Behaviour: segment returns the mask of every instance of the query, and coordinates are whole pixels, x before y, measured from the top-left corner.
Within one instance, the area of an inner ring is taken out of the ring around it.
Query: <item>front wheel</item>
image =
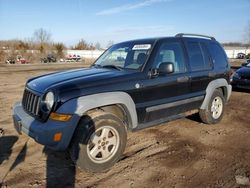
[[[221,90],[216,89],[213,94],[209,102],[208,107],[207,109],[200,109],[199,114],[200,117],[203,122],[207,124],[215,124],[219,122],[222,119],[224,111],[225,100],[223,94]]]
[[[90,172],[100,172],[108,169],[114,165],[117,162],[124,151],[126,145],[127,137],[126,128],[123,122],[118,117],[113,114],[104,112],[98,112],[98,113],[85,118],[79,123],[76,134],[75,139],[70,149],[72,158],[80,168]]]

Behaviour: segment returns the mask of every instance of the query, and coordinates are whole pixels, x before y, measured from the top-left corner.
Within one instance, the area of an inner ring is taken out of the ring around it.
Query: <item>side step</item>
[[[138,124],[138,126],[134,129],[131,131],[136,131],[147,128],[159,125],[163,123],[165,123],[179,119],[184,118],[190,115],[197,113],[200,110],[192,110],[188,111],[184,113],[163,118],[149,122],[145,123]]]

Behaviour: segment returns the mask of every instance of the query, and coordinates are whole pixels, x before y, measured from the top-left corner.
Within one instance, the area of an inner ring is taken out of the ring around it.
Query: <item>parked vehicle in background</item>
[[[53,54],[48,54],[47,57],[43,58],[41,58],[41,62],[43,63],[47,63],[56,62],[57,60],[56,56]]]
[[[20,55],[18,55],[17,58],[16,62],[20,64],[27,64],[28,63],[27,60]]]
[[[20,64],[27,64],[28,62],[25,58],[20,55],[17,55],[16,58],[12,57],[10,57],[4,62],[7,64],[17,64],[15,63]]]
[[[226,103],[231,95],[230,75],[230,66],[224,50],[214,37],[192,34],[178,34],[174,37],[169,37],[133,40],[115,44],[103,53],[91,67],[54,73],[31,78],[26,83],[22,101],[14,105],[13,113],[14,126],[19,133],[23,132],[33,138],[39,143],[55,150],[69,150],[73,161],[84,170],[95,172],[107,170],[119,160],[125,149],[127,140],[127,131],[134,131],[153,126],[198,112],[203,123],[210,124],[216,124],[222,119]]]
[[[66,58],[65,61],[68,62],[79,62],[81,59],[80,55],[72,54],[74,55],[69,54]]]
[[[242,63],[241,66],[248,66],[246,65],[250,64],[250,59],[249,59],[247,60],[245,61],[247,62]]]
[[[245,57],[246,59],[250,59],[250,53],[248,53]]]
[[[236,58],[239,59],[244,59],[246,55],[247,54],[241,52],[237,54]]]
[[[244,65],[244,66],[240,68],[233,74],[231,82],[232,86],[235,88],[250,89],[250,62]]]
[[[15,58],[11,57],[7,58],[8,59],[4,62],[7,64],[15,64],[16,62],[15,63]]]

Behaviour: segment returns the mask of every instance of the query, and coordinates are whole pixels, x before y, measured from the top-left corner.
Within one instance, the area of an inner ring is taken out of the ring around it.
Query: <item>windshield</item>
[[[120,69],[124,69],[141,70],[142,67],[146,61],[152,47],[152,43],[124,42],[126,43],[122,43],[114,45],[110,48],[95,62],[94,66],[100,67],[113,68]]]

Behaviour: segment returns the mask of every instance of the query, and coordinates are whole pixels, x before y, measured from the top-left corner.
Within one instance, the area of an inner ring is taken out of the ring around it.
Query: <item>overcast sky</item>
[[[115,42],[138,38],[162,36],[170,36],[180,32],[197,33],[211,35],[215,36],[218,41],[223,42],[244,42],[244,34],[248,22],[250,22],[250,0],[137,0],[133,1],[123,0],[30,0],[0,0],[0,40],[11,39],[24,39],[31,38],[35,30],[42,27],[51,33],[53,41],[58,42],[63,42],[68,45],[74,44],[82,38],[89,42],[96,43],[98,40],[104,48],[110,39]]]

